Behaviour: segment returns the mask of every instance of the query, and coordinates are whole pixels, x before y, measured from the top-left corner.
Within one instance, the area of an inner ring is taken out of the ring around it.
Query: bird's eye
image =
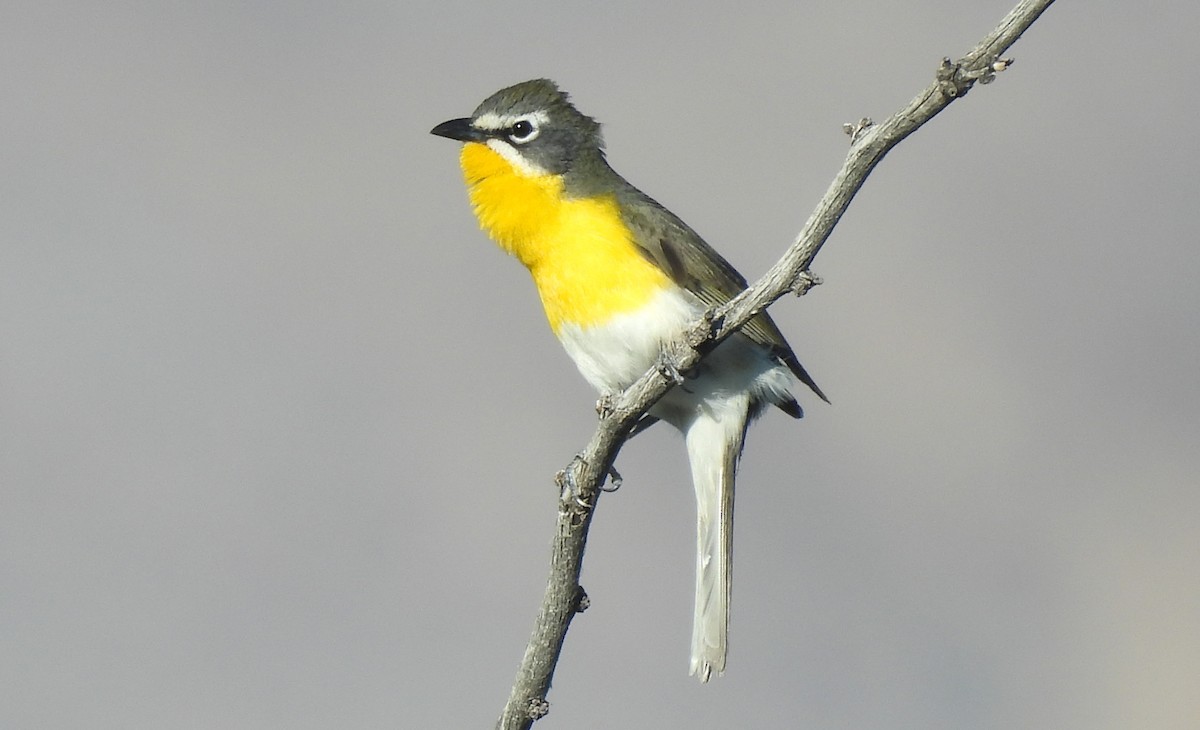
[[[531,120],[525,119],[521,119],[512,124],[508,131],[508,137],[513,143],[523,144],[532,140],[538,135],[539,131],[538,127]]]

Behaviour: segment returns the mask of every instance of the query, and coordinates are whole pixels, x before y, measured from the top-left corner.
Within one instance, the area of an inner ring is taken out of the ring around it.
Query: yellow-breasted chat
[[[607,164],[599,123],[578,111],[553,82],[540,78],[502,89],[483,101],[469,118],[455,119],[436,126],[431,133],[463,142],[460,161],[472,207],[486,233],[530,270],[551,327],[586,380],[601,393],[619,392],[656,364],[665,345],[708,308],[726,302],[748,286],[744,278],[683,221],[622,178]],[[697,503],[697,554],[691,673],[703,681],[725,669],[729,618],[734,480],[747,426],[770,404],[799,419],[803,413],[792,392],[797,380],[825,399],[769,316],[763,312],[712,351],[649,411],[681,431],[688,451]]]

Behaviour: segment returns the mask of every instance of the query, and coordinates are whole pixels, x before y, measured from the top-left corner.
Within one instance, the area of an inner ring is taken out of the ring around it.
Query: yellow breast
[[[616,315],[637,310],[647,304],[660,290],[673,285],[667,276],[639,252],[612,196],[589,198],[565,198],[561,177],[553,175],[530,176],[515,170],[509,162],[482,143],[465,143],[460,160],[473,207],[483,229],[504,249],[519,259],[531,271],[552,329],[558,334],[565,323],[586,327],[606,322]]]

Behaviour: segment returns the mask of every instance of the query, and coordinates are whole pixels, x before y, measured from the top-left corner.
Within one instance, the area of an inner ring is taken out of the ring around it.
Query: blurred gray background
[[[502,86],[541,75],[555,78],[605,126],[613,167],[687,220],[753,280],[782,253],[845,156],[842,122],[890,114],[930,81],[940,57],[964,53],[1008,12],[1013,0],[698,4],[671,10],[638,2],[18,3],[7,6],[0,35],[0,723],[4,728],[490,728],[506,697],[542,591],[555,510],[553,475],[591,435],[594,396],[549,333],[527,274],[480,234],[465,199],[454,144],[427,133]],[[808,398],[802,423],[771,413],[752,431],[739,486],[732,655],[726,676],[704,687],[688,677],[694,508],[681,439],[665,427],[638,438],[619,458],[626,486],[601,500],[583,577],[594,604],[569,635],[544,728],[1200,728],[1200,272],[1194,40],[1200,5],[1059,3],[1011,50],[1018,64],[905,141],[876,171],[813,267],[826,285],[771,310],[834,405]]]

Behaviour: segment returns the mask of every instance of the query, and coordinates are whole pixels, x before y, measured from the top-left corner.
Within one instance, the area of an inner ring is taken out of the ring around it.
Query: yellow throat
[[[531,272],[551,326],[556,335],[564,325],[572,324],[585,328],[606,322],[615,315],[640,309],[662,290],[673,285],[667,275],[640,254],[628,227],[623,223],[615,197],[571,198],[565,195],[561,175],[530,176],[514,168],[507,160],[484,144],[471,142],[464,144],[460,160],[473,209],[482,227],[499,246],[520,260]]]

